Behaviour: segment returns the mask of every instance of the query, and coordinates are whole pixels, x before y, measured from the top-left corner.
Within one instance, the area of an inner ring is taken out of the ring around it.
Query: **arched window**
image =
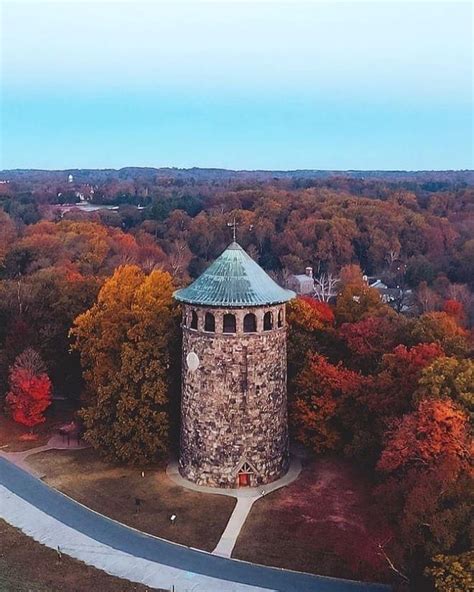
[[[278,315],[278,327],[282,327],[283,325],[283,313],[281,309],[280,308]]]
[[[215,319],[214,315],[210,313],[206,313],[205,316],[205,323],[204,330],[208,332],[215,332]]]
[[[193,310],[191,313],[191,325],[190,325],[192,329],[197,329],[198,327],[198,318],[197,313]]]
[[[235,333],[236,331],[236,320],[235,315],[231,314],[224,314],[223,319],[223,332],[226,333]]]
[[[273,327],[273,316],[271,311],[269,311],[264,314],[263,322],[265,331],[271,330]]]
[[[256,332],[257,328],[256,323],[256,318],[255,314],[251,313],[249,313],[245,315],[243,324],[244,332]]]

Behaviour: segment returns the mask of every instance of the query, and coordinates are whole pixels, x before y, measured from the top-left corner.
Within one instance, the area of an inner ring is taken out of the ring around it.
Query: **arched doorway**
[[[242,464],[237,474],[237,487],[251,487],[253,484],[253,479],[255,472],[253,468],[249,463],[245,461]]]

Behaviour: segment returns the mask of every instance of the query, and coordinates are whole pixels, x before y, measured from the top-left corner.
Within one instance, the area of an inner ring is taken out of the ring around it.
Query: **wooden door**
[[[249,474],[245,473],[241,473],[240,475],[239,473],[239,486],[242,487],[247,487],[250,485],[249,480]]]

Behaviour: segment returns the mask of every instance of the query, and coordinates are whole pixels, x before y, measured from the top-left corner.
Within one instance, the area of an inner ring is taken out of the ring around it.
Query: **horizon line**
[[[309,172],[351,173],[377,172],[384,173],[409,173],[432,172],[474,172],[474,168],[418,169],[388,169],[376,168],[361,169],[313,168],[278,169],[260,168],[253,169],[249,168],[233,168],[205,166],[196,166],[184,167],[165,165],[167,166],[133,165],[126,165],[118,167],[83,167],[51,168],[19,167],[0,169],[0,173],[27,171],[44,172],[92,171],[118,171],[126,169],[140,169],[180,171],[191,171],[195,170],[206,171],[219,171],[235,173],[286,173]]]

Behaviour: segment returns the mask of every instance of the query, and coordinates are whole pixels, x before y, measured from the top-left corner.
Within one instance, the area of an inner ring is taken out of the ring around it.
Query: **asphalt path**
[[[5,459],[0,457],[0,483],[6,488],[40,510],[66,525],[101,543],[134,556],[189,572],[205,575],[223,580],[256,586],[282,592],[387,592],[391,589],[388,586],[355,582],[273,568],[221,557],[173,543],[142,533],[112,520],[85,507],[59,492]]]

